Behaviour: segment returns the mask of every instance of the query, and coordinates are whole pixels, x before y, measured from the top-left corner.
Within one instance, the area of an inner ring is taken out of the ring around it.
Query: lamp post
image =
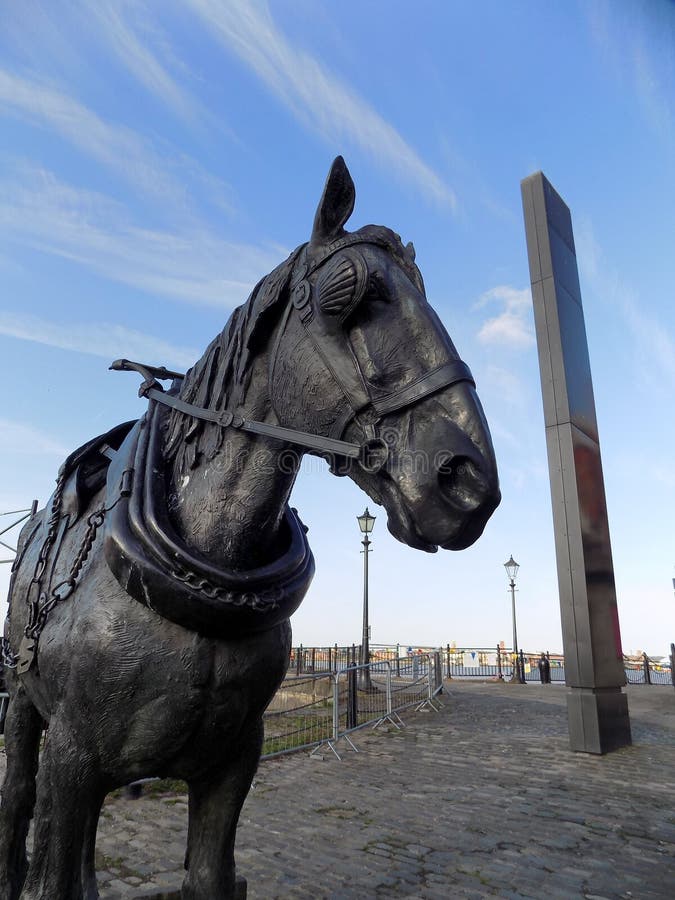
[[[511,555],[509,559],[504,565],[510,585],[512,604],[513,640],[513,666],[511,683],[523,683],[524,679],[521,675],[518,649],[517,636],[515,594],[515,581],[519,568],[519,564],[515,561]]]
[[[369,647],[369,622],[368,599],[368,556],[371,542],[368,536],[373,530],[375,519],[366,508],[363,514],[357,517],[360,529],[363,534],[364,574],[363,607],[363,625],[360,660],[360,665],[367,666],[370,658]],[[367,690],[371,689],[370,672],[369,668],[362,668],[360,681],[362,689]]]

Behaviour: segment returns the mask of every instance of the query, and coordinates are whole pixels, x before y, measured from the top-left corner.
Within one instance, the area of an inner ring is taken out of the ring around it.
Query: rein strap
[[[117,371],[135,371],[141,374],[144,380],[139,389],[139,395],[173,408],[192,417],[213,423],[223,428],[228,427],[277,439],[312,449],[360,460],[365,452],[360,445],[331,438],[307,433],[294,429],[247,419],[226,410],[218,412],[188,403],[174,395],[166,393],[157,380],[183,379],[183,374],[170,371],[163,367],[156,367],[123,359],[114,360],[109,369]]]
[[[272,424],[246,419],[229,411],[217,412],[190,404],[164,391],[160,386],[148,389],[145,393],[147,397],[195,418],[211,422],[223,428],[228,427],[293,443],[304,447],[357,459],[363,455],[361,445],[331,438],[307,433],[298,430]]]
[[[165,392],[157,379],[183,379],[183,374],[170,371],[163,367],[154,367],[124,359],[118,359],[111,364],[110,369],[120,371],[137,371],[145,378],[139,390],[139,395],[176,410],[186,415],[215,424],[222,428],[231,428],[287,442],[324,453],[333,454],[357,460],[365,471],[373,473],[379,470],[387,460],[388,448],[378,437],[368,439],[362,444],[347,442],[340,439],[303,432],[295,429],[248,419],[226,410],[218,412],[186,402],[174,394]],[[379,419],[387,414],[407,407],[445,387],[464,381],[475,384],[469,368],[463,361],[458,359],[444,364],[389,395],[379,398],[368,398]],[[342,390],[349,402],[349,392]]]

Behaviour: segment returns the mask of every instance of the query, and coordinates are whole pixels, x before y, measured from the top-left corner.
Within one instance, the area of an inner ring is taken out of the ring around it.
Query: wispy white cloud
[[[462,184],[462,200],[458,203],[457,212],[464,217],[473,215],[467,204],[482,206],[490,215],[512,227],[521,227],[522,218],[506,205],[499,195],[496,185],[490,183],[489,174],[486,174],[485,167],[476,161],[465,157],[459,150],[456,144],[448,135],[440,139],[440,148],[450,170]]]
[[[0,311],[0,334],[53,347],[93,355],[111,360],[121,357],[145,359],[158,364],[186,368],[192,365],[200,355],[196,349],[178,346],[152,335],[145,334],[114,323],[75,323],[65,324],[48,321],[33,315],[21,314]]]
[[[647,118],[658,131],[666,135],[672,135],[675,124],[672,103],[672,92],[675,87],[675,73],[673,65],[672,42],[670,46],[671,51],[666,63],[669,69],[667,72],[669,84],[664,84],[663,70],[655,64],[651,51],[645,44],[645,39],[642,35],[633,48],[633,66],[637,93]],[[670,18],[670,41],[675,40],[675,29],[672,24],[675,20]]]
[[[522,448],[523,443],[521,439],[517,436],[508,428],[498,421],[493,417],[490,418],[490,432],[495,443],[500,442],[508,444],[512,448]]]
[[[624,290],[621,299],[621,306],[623,313],[631,332],[636,339],[641,350],[640,357],[640,364],[649,359],[651,366],[656,367],[672,390],[675,385],[675,342],[662,323],[656,319],[647,311],[638,304],[637,297]]]
[[[24,167],[13,172],[6,182],[0,182],[0,233],[6,243],[18,243],[72,260],[115,282],[123,283],[155,295],[230,309],[245,299],[253,284],[278,263],[284,251],[263,249],[219,240],[210,233],[197,230],[181,232],[149,230],[130,223],[123,207],[104,195],[75,188],[62,182],[46,170]]]
[[[496,301],[503,304],[503,309],[498,315],[492,316],[485,321],[478,332],[478,338],[483,344],[495,343],[515,349],[526,349],[533,345],[535,341],[531,320],[531,295],[529,289],[519,290],[509,286],[498,286],[482,294],[477,305],[481,307]]]
[[[148,45],[139,37],[138,32],[124,15],[126,11],[138,13],[143,9],[139,3],[132,5],[106,0],[97,0],[96,4],[88,2],[82,4],[82,14],[99,25],[101,36],[127,69],[151,92],[186,120],[193,121],[202,111],[200,105],[178,84]]]
[[[71,97],[44,84],[19,77],[9,72],[0,70],[0,107],[40,126],[50,128],[88,155],[114,169],[127,180],[143,185],[144,189],[160,194],[175,193],[175,185],[168,183],[162,172],[164,167],[153,151],[132,130],[119,125],[114,126],[106,122],[92,111]]]
[[[276,26],[265,2],[252,3],[248,0],[229,0],[226,4],[212,0],[189,0],[190,5],[196,10],[213,33],[229,51],[236,53],[279,98],[303,124],[334,145],[349,139],[373,158],[413,184],[435,203],[455,207],[455,194],[386,120],[351,88],[334,75],[316,58],[299,47],[291,44]]]
[[[122,179],[156,198],[188,210],[192,203],[181,177],[187,175],[203,183],[208,189],[207,195],[221,206],[228,206],[229,188],[215,176],[205,172],[199,164],[182,154],[157,152],[147,140],[125,126],[108,122],[74,98],[42,82],[21,77],[0,68],[0,110],[56,133],[80,151],[113,170]]]
[[[621,314],[635,340],[635,354],[642,377],[651,377],[655,384],[667,384],[669,392],[675,387],[675,342],[671,333],[655,315],[650,305],[642,301],[634,290],[624,282],[620,274],[605,257],[600,244],[596,238],[592,224],[588,219],[583,219],[578,230],[577,245],[577,254],[583,279],[599,297],[610,303],[613,311]],[[644,360],[649,360],[650,366],[644,366]]]
[[[621,84],[631,87],[646,119],[653,128],[663,136],[675,139],[675,57],[672,52],[675,39],[675,7],[672,2],[656,2],[625,4],[612,3],[608,0],[597,0],[591,4],[585,4],[583,8],[587,16],[591,33],[607,65]]]
[[[26,424],[6,419],[0,417],[0,448],[7,453],[34,454],[54,456],[62,458],[68,454],[70,450],[42,431]]]
[[[498,394],[501,404],[505,403],[511,406],[524,407],[528,397],[528,391],[520,378],[513,372],[502,367],[490,364],[481,379],[481,389],[487,388],[494,394]]]
[[[649,471],[652,477],[662,485],[670,490],[675,490],[675,470],[669,460],[668,462],[658,463],[651,466]]]

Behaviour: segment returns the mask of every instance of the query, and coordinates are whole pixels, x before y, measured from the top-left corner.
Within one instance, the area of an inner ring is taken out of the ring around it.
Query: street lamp
[[[511,683],[524,683],[524,679],[521,675],[517,639],[516,613],[515,600],[515,580],[520,567],[511,554],[509,559],[504,565],[510,585],[512,604],[513,638],[513,651],[514,657]]]
[[[369,646],[369,624],[368,601],[368,555],[371,542],[368,536],[373,530],[375,519],[366,508],[363,514],[357,517],[360,530],[363,534],[364,574],[363,609],[363,627],[360,660],[360,664],[367,667],[361,670],[361,688],[367,690],[371,688],[370,671],[367,665],[370,661]]]

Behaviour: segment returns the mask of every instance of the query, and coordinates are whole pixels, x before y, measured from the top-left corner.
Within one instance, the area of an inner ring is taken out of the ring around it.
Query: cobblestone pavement
[[[447,685],[442,711],[406,714],[404,730],[358,731],[354,739],[360,753],[344,752],[341,763],[328,751],[322,760],[301,754],[262,763],[242,814],[237,841],[237,870],[247,878],[250,900],[321,898],[352,900],[359,898],[568,898],[644,900],[675,897],[675,690],[666,686],[628,687],[634,746],[600,757],[568,751],[564,687],[451,682]],[[101,899],[142,897],[152,888],[178,889],[181,881],[187,817],[187,796],[177,793],[107,800],[97,836]]]

